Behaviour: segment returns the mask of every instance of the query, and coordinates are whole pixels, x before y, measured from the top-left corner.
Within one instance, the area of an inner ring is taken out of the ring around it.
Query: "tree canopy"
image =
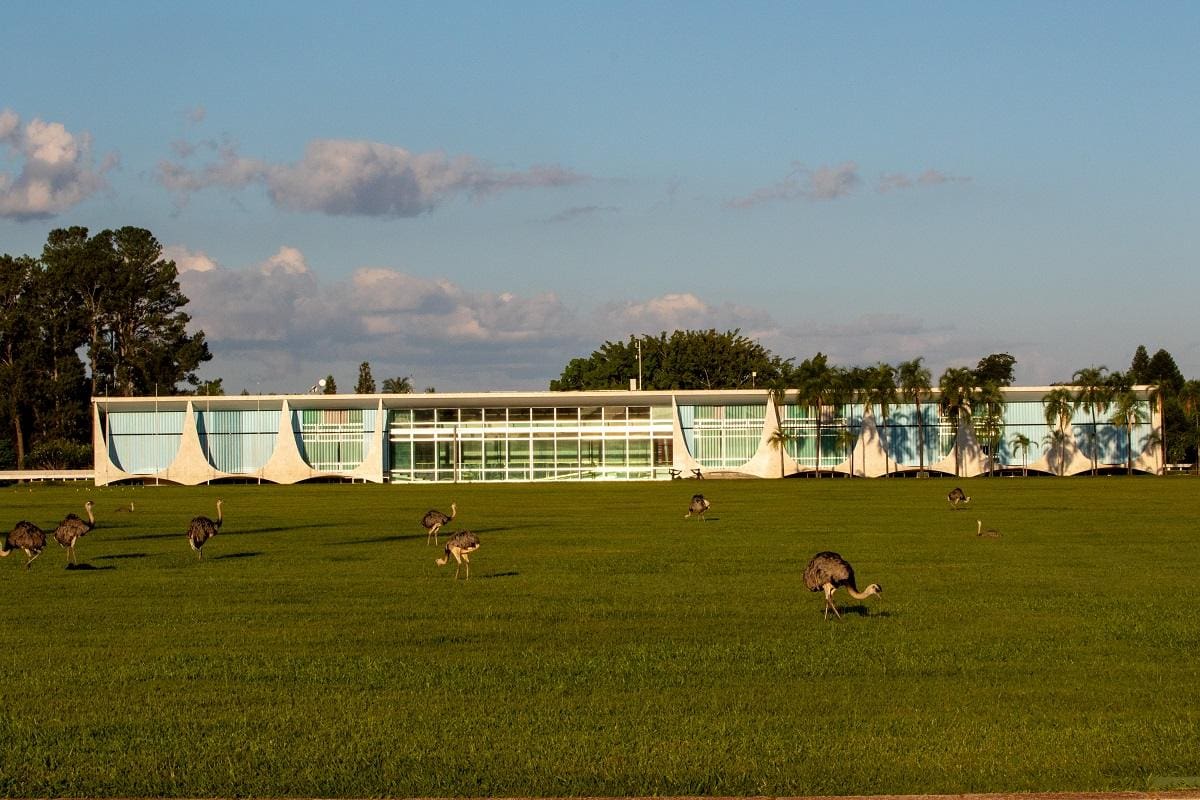
[[[38,449],[60,467],[66,452],[73,459],[88,459],[69,444],[90,442],[89,397],[97,395],[177,394],[193,391],[201,384],[195,370],[211,357],[202,331],[188,333],[189,316],[181,310],[189,300],[181,293],[175,263],[163,258],[161,246],[149,231],[131,226],[90,235],[86,227],[51,230],[40,257],[0,255],[0,380],[6,388],[6,398],[0,404],[0,422],[20,467]]]
[[[790,370],[790,360],[781,359],[736,329],[724,332],[710,330],[676,330],[670,334],[632,336],[625,342],[607,341],[587,358],[577,358],[568,363],[561,376],[549,384],[552,391],[611,389],[625,389],[641,375],[641,388],[652,390],[750,388],[757,386],[766,387]]]

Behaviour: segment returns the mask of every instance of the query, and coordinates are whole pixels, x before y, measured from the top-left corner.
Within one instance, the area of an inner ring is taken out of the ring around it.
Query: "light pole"
[[[643,387],[643,383],[642,379],[643,375],[642,358],[642,342],[639,338],[637,342],[638,360],[638,382],[637,387],[640,392]]]

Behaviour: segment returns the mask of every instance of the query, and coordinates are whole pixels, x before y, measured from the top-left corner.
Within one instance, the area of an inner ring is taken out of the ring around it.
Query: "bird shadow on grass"
[[[186,534],[182,532],[161,533],[145,534],[121,537],[106,537],[106,541],[112,541],[116,542],[125,541],[135,541],[159,539],[182,537]]]
[[[251,558],[260,556],[264,553],[255,551],[254,552],[249,551],[245,552],[241,552],[215,555],[210,557],[209,559],[214,561],[218,560]]]
[[[114,554],[101,556],[97,556],[95,560],[101,561],[110,560],[135,559],[146,558],[150,556],[146,553],[141,552],[137,553],[130,553]]]
[[[389,535],[367,538],[342,540],[328,543],[330,546],[339,547],[378,543],[387,543],[405,540],[424,539],[424,534],[418,535]]]
[[[489,573],[477,576],[480,579],[507,578],[505,577],[516,577],[520,575],[520,573],[516,571],[507,571],[509,572]]]
[[[226,535],[255,534],[295,531],[300,528],[309,529],[337,527],[341,527],[339,523],[330,522],[326,523],[311,523],[307,522],[302,525],[292,525],[256,528],[239,528],[235,530],[223,530],[221,534]]]
[[[72,564],[68,563],[65,569],[72,571],[90,571],[115,570],[117,566],[113,565],[95,566],[86,562],[82,563]]]
[[[882,618],[887,618],[894,615],[888,610],[884,609],[878,609],[874,610],[867,606],[863,605],[844,606],[840,609],[843,616],[852,615],[856,615],[861,617]]]

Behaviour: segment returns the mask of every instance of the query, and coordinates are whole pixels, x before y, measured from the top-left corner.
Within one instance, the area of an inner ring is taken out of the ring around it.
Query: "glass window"
[[[431,423],[434,421],[435,413],[433,409],[416,409],[412,410],[413,418],[414,423]]]
[[[409,441],[401,441],[399,442],[391,442],[390,455],[390,468],[393,470],[411,470],[413,465],[412,443]]]
[[[651,441],[648,439],[631,439],[628,444],[628,462],[630,466],[649,466],[651,462]]]
[[[436,413],[438,422],[448,422],[452,423],[458,421],[459,409],[438,409]]]
[[[483,410],[476,408],[464,408],[460,410],[460,422],[478,422],[483,420]]]
[[[508,411],[508,419],[511,421],[528,421],[531,417],[531,408],[510,408]]]
[[[554,421],[554,408],[534,408],[532,411],[532,417],[534,421]]]
[[[556,411],[556,418],[560,421],[573,422],[577,422],[579,418],[579,408],[558,408]]]
[[[413,468],[419,470],[432,470],[435,466],[435,455],[434,442],[430,441],[417,441],[412,444],[413,450]]]
[[[650,419],[650,408],[648,407],[634,406],[636,407],[629,407],[628,411],[629,419],[642,420]]]
[[[604,418],[607,420],[625,420],[628,412],[624,406],[610,406],[604,408]]]

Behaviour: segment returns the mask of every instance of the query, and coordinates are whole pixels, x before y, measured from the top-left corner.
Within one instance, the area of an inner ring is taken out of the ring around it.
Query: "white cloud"
[[[179,273],[191,271],[206,272],[211,271],[217,268],[217,263],[205,254],[179,245],[171,245],[163,248],[163,257],[168,260],[174,261]]]
[[[71,208],[106,186],[104,175],[117,164],[116,154],[107,155],[98,167],[93,164],[91,135],[85,132],[73,135],[61,123],[44,121],[36,118],[23,125],[18,115],[9,108],[0,111],[0,141],[20,165],[19,173],[0,172],[0,216],[20,220],[50,218]]]
[[[159,181],[183,203],[192,193],[211,187],[238,189],[253,185],[263,185],[275,206],[292,211],[383,217],[411,217],[428,213],[451,198],[461,196],[479,199],[504,191],[521,188],[543,188],[564,186],[587,180],[585,176],[557,166],[536,166],[517,172],[496,170],[469,156],[450,157],[440,152],[414,153],[397,146],[367,141],[324,139],[310,142],[301,161],[289,164],[276,164],[242,157],[231,143],[219,148],[216,161],[194,169],[182,162],[161,161],[158,171]],[[188,152],[176,144],[175,153]]]

